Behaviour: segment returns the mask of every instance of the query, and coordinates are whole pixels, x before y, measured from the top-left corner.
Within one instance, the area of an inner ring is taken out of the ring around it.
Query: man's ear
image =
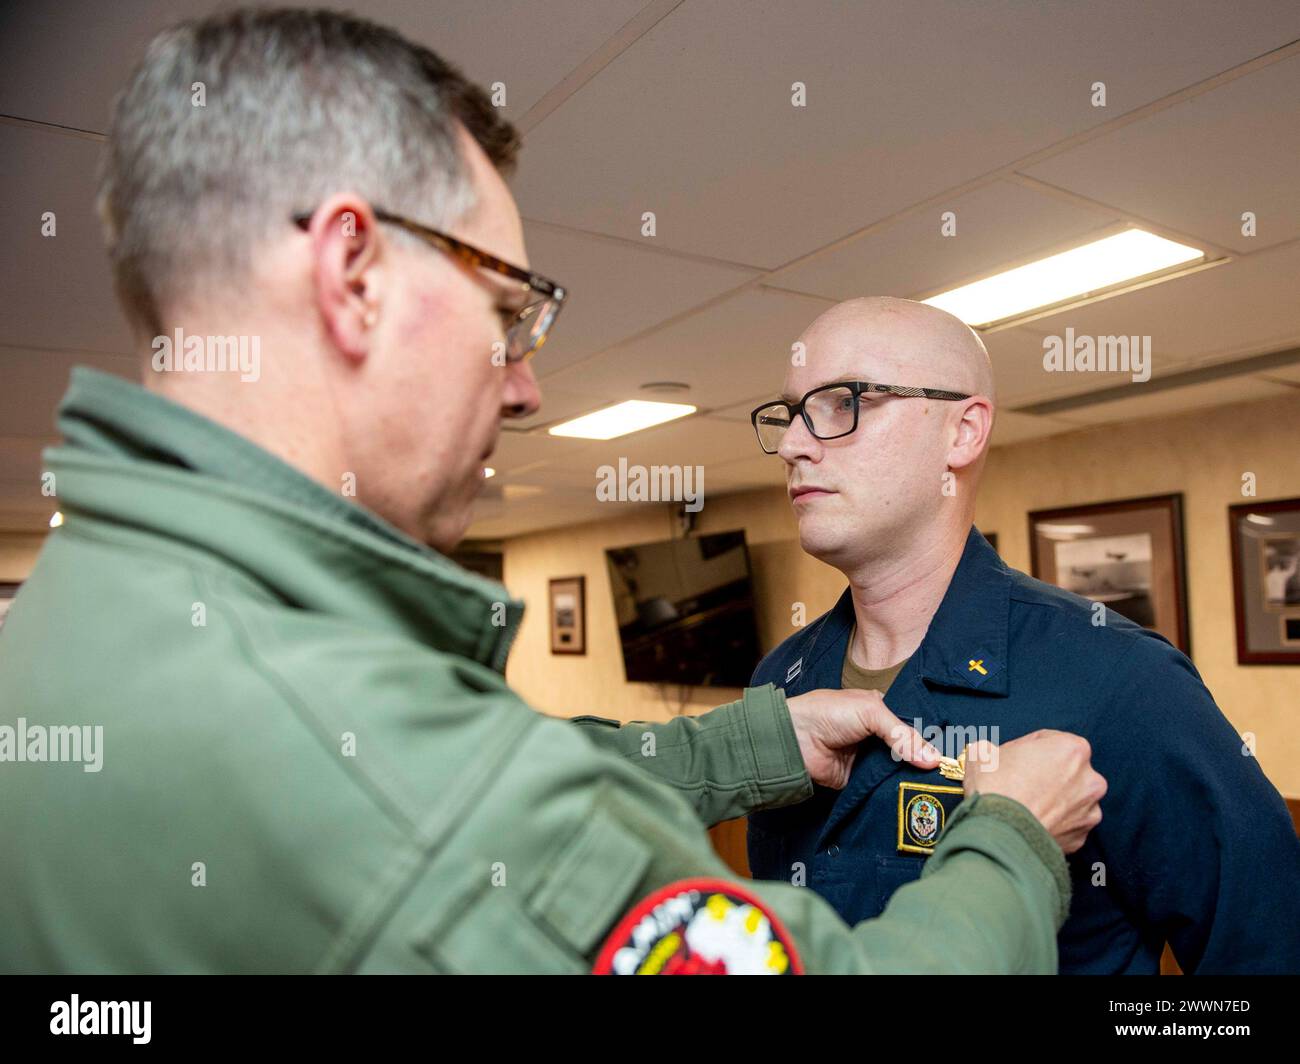
[[[308,236],[312,244],[313,284],[318,309],[327,334],[346,359],[360,362],[369,352],[380,309],[377,271],[381,239],[370,204],[360,195],[344,193],[335,195],[324,201],[312,216]]]
[[[972,464],[986,451],[993,424],[994,410],[992,403],[987,397],[977,395],[961,402],[960,414],[954,425],[953,439],[948,458],[948,466],[952,469],[962,469]]]

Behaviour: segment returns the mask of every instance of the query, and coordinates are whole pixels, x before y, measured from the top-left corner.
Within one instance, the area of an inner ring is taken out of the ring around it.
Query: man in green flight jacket
[[[101,180],[101,206],[119,297],[140,338],[143,386],[79,368],[57,414],[64,443],[45,455],[64,515],[7,618],[0,647],[0,970],[33,972],[1052,972],[1070,887],[1062,852],[1078,848],[1097,819],[1104,786],[1081,739],[1058,732],[1030,736],[966,763],[965,793],[919,881],[900,890],[881,918],[850,928],[806,888],[739,882],[711,851],[704,824],[808,798],[814,782],[842,786],[859,741],[891,739],[899,756],[933,767],[935,757],[868,692],[814,692],[789,701],[770,684],[704,716],[659,725],[549,719],[520,701],[502,675],[523,605],[444,557],[462,535],[503,419],[533,413],[541,400],[531,366],[568,293],[527,267],[519,215],[500,174],[512,167],[518,137],[475,88],[435,55],[392,32],[338,13],[236,10],[159,34],[118,101]],[[193,83],[208,86],[205,106],[193,105]]]

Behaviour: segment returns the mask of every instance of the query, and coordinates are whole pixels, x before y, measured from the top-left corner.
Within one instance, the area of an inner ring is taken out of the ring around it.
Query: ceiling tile
[[[870,295],[914,297],[957,285],[1026,257],[1049,254],[1066,242],[1117,220],[1114,214],[1080,207],[1009,182],[998,182],[896,222],[883,229],[776,276],[766,282],[778,287],[844,300]],[[955,214],[955,234],[945,237],[941,230],[941,214],[950,211]]]
[[[778,395],[781,387],[781,381],[774,379],[772,384],[763,391],[729,406],[710,410],[710,416],[716,419],[730,420],[739,422],[752,427],[751,414],[755,408]]]
[[[508,476],[520,470],[548,462],[580,450],[583,446],[582,441],[549,435],[538,432],[519,432],[503,430],[499,435],[497,445],[488,463],[501,475]]]
[[[101,132],[107,129],[110,104],[154,33],[183,19],[208,15],[215,5],[209,0],[116,0],[111,5],[95,0],[62,0],[57,4],[32,4],[6,13],[5,33],[0,34],[0,69],[7,75],[0,84],[0,113]],[[365,18],[394,27],[412,39],[429,47],[484,87],[499,81],[506,85],[506,115],[516,120],[636,14],[645,0],[549,0],[543,13],[532,0],[500,0],[479,4],[417,0],[369,0],[364,4],[324,0],[309,6],[361,11]]]
[[[780,387],[790,348],[810,322],[831,305],[829,301],[753,287],[637,340],[616,347],[546,379],[564,389],[585,389],[624,398],[640,397],[639,386],[648,381],[671,380],[690,384],[691,391],[679,399],[706,409],[733,406],[742,398]]]
[[[1088,4],[992,1],[975,5],[934,0],[888,5],[806,0],[798,4],[758,4],[742,0],[712,0],[681,5],[533,131],[516,185],[525,216],[637,239],[645,212],[654,211],[661,245],[771,269],[884,217],[1287,43],[1300,32],[1300,10],[1287,0],[1257,0],[1226,5],[1217,0],[1093,0]],[[1092,107],[1090,86],[1099,79],[1108,85],[1107,107]],[[792,84],[807,85],[807,107],[792,106]]]
[[[1053,157],[1027,171],[1032,176],[1172,228],[1242,252],[1250,252],[1300,236],[1300,214],[1295,205],[1297,165],[1300,160],[1300,55],[1278,62]],[[1258,229],[1255,237],[1243,236],[1241,214],[1254,211]]]
[[[995,388],[999,408],[1004,409],[1024,403],[1118,383],[1120,377],[1109,374],[1094,374],[1084,383],[1080,383],[1077,374],[1047,372],[1044,368],[1044,333],[1037,330],[1035,323],[1031,326],[1023,326],[982,335],[983,340],[989,352],[994,371]]]
[[[702,262],[600,237],[586,236],[543,225],[524,224],[530,262],[537,271],[562,283],[570,293],[546,347],[536,356],[535,369],[544,379],[570,364],[738,286],[756,275],[755,271]]]
[[[630,465],[655,466],[704,466],[706,479],[710,465],[753,456],[758,448],[752,432],[736,422],[699,416],[670,423],[651,429],[608,441],[594,441],[583,455],[597,465],[608,464],[616,467],[620,459],[625,458]]]
[[[534,427],[568,419],[612,404],[616,400],[608,395],[601,395],[590,392],[572,392],[566,389],[552,386],[547,379],[540,380],[541,406],[536,414],[511,421],[511,429],[503,431],[504,436],[516,430],[526,430],[530,433]],[[540,354],[533,360],[536,368],[541,368],[537,364],[546,355]]]
[[[1300,273],[1300,241],[1291,245],[1270,249],[1202,271],[1030,322],[1032,329],[1043,334],[1063,335],[1068,326],[1078,335],[1136,335],[1152,337],[1152,358],[1156,376],[1170,367],[1188,368],[1186,364],[1270,351],[1300,341],[1300,300],[1297,296]]]

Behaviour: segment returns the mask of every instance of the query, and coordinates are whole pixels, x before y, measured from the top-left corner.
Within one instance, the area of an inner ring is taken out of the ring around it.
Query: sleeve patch
[[[803,968],[791,937],[766,903],[740,885],[714,878],[695,878],[674,882],[641,899],[627,912],[602,945],[593,968],[594,974],[709,975],[744,974],[803,975]]]

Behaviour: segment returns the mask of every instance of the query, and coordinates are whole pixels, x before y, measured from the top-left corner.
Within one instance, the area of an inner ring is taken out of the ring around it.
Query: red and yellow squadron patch
[[[620,921],[600,948],[593,970],[594,974],[713,975],[738,974],[803,974],[803,968],[791,938],[767,904],[741,886],[718,879],[700,878],[677,881],[660,889],[638,902]]]

